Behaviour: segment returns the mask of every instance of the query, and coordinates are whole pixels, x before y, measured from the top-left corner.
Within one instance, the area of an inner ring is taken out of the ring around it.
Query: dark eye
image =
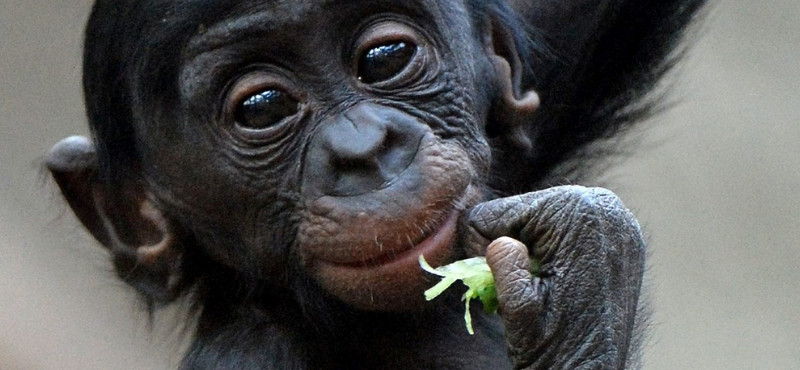
[[[393,77],[402,71],[411,60],[416,51],[416,45],[406,42],[398,42],[381,45],[368,50],[361,58],[359,62],[358,73],[358,78],[363,82],[369,84],[387,80]]]
[[[286,93],[280,90],[265,90],[249,97],[237,106],[234,114],[236,122],[241,126],[252,129],[265,129],[273,126],[285,119],[295,114],[299,111],[298,101]]]

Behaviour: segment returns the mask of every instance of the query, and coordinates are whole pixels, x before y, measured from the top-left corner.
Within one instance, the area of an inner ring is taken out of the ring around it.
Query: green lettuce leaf
[[[431,267],[421,254],[419,260],[420,265],[426,272],[443,277],[440,282],[424,292],[425,297],[428,302],[440,295],[456,281],[460,280],[469,288],[462,297],[462,301],[465,301],[465,319],[467,331],[474,336],[470,311],[470,301],[476,298],[480,300],[486,313],[495,314],[498,308],[498,301],[493,276],[487,263],[485,257],[476,257],[458,261],[436,268]],[[540,272],[540,263],[536,260],[531,260],[531,271],[533,276],[538,276]]]
[[[490,314],[496,313],[498,304],[496,290],[492,273],[484,257],[476,257],[458,261],[436,268],[431,267],[421,254],[418,260],[422,268],[429,273],[443,277],[440,282],[424,292],[426,300],[430,301],[440,295],[456,281],[460,280],[469,288],[462,297],[462,301],[465,301],[465,319],[467,330],[470,334],[474,334],[469,306],[472,299],[480,299],[486,312]]]

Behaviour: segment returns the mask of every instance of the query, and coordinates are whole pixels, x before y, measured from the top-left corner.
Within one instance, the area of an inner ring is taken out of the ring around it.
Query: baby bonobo
[[[110,251],[118,276],[137,290],[153,311],[177,300],[189,300],[194,308],[187,319],[197,323],[182,369],[618,369],[636,367],[640,291],[646,250],[637,221],[614,194],[606,189],[550,185],[576,182],[612,138],[646,116],[652,102],[644,99],[673,62],[671,56],[704,0],[633,1],[367,0],[97,0],[87,26],[83,83],[92,138],[72,137],[57,143],[46,162],[69,205],[88,230]],[[435,268],[468,257],[485,256],[494,281],[499,315],[486,315],[477,302],[470,307],[474,336],[464,330],[463,290],[451,289],[429,303],[422,294],[438,280],[419,266],[420,254]],[[531,273],[532,259],[540,268]]]

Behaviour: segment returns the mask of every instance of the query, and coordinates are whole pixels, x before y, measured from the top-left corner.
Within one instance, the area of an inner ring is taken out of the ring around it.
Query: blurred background
[[[697,42],[670,82],[676,107],[654,119],[637,136],[641,143],[633,154],[604,175],[602,184],[619,193],[649,233],[651,252],[649,278],[654,311],[653,326],[645,355],[647,369],[800,369],[800,146],[800,1],[778,0],[767,2],[727,0],[713,3],[706,21],[698,30]],[[82,230],[40,171],[42,157],[59,138],[86,132],[80,85],[81,33],[92,1],[7,0],[0,2],[0,290],[0,370],[135,369],[174,369],[181,356],[179,329],[168,313],[159,317],[151,331],[132,294],[115,280],[105,254]]]

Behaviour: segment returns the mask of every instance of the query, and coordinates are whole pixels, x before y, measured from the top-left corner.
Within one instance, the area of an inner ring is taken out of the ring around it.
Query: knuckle
[[[620,227],[640,229],[638,223],[630,210],[625,206],[620,198],[613,191],[603,188],[597,187],[567,186],[562,196],[568,200],[572,212]]]
[[[575,238],[589,237],[615,244],[630,250],[640,252],[645,248],[644,238],[639,224],[632,212],[626,207],[618,196],[608,189],[596,187],[564,186],[550,196],[555,213],[550,216],[551,221],[558,225],[556,228]],[[558,240],[572,240],[562,234],[562,238]],[[603,248],[611,246],[604,244]]]
[[[491,234],[491,230],[498,226],[508,223],[508,220],[516,219],[521,212],[520,207],[521,204],[514,198],[502,198],[478,204],[469,211],[468,218],[468,222],[469,226],[483,233],[487,233]]]
[[[634,234],[641,239],[641,229],[637,219],[629,209],[625,206],[620,198],[614,193],[609,190],[601,188],[593,188],[594,193],[596,213],[614,229]]]
[[[589,188],[581,186],[566,186],[560,196],[571,204],[574,211],[591,214],[602,208],[602,205],[605,199],[612,198],[618,198],[614,193],[607,189],[595,187],[593,188]]]
[[[509,198],[501,198],[481,203],[473,208],[470,213],[470,218],[476,220],[486,220],[490,221],[499,217],[506,213],[507,209],[511,208],[513,200]]]

